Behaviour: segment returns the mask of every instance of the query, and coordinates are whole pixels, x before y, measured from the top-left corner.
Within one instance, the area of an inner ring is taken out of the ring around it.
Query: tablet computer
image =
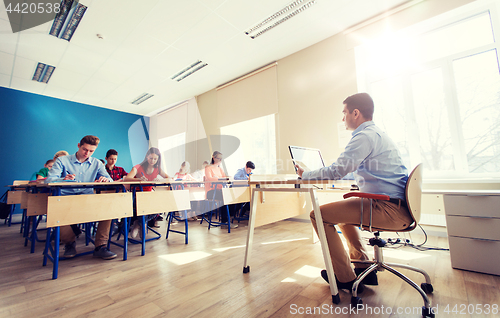
[[[306,171],[311,171],[319,169],[325,167],[321,152],[319,149],[310,148],[294,146],[289,146],[289,150],[294,164],[298,164]],[[297,173],[297,169],[294,165],[296,171]]]

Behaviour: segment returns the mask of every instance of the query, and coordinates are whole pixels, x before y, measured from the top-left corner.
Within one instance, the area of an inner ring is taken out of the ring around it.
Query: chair
[[[429,275],[423,270],[408,265],[391,263],[385,262],[383,258],[383,249],[386,245],[386,241],[380,238],[380,231],[385,230],[377,228],[376,231],[372,231],[372,210],[370,205],[370,222],[368,228],[361,223],[361,225],[364,229],[374,233],[374,237],[369,240],[369,245],[374,246],[374,260],[352,260],[352,263],[370,265],[366,270],[361,273],[353,284],[351,303],[354,307],[362,304],[361,298],[357,296],[358,285],[370,272],[387,270],[402,279],[417,290],[421,295],[424,301],[424,305],[422,308],[422,317],[434,317],[434,313],[431,310],[430,301],[425,293],[432,293],[433,289]],[[398,232],[406,232],[411,231],[417,227],[421,214],[422,173],[422,164],[418,164],[413,170],[409,176],[406,184],[405,191],[406,202],[413,221],[406,229],[397,231]],[[352,197],[361,198],[361,221],[363,219],[363,198],[369,199],[371,204],[373,199],[389,201],[389,196],[373,194],[351,192],[344,195],[344,199]],[[426,282],[422,283],[420,287],[415,283],[404,275],[392,267],[398,267],[414,271],[423,274]]]
[[[201,225],[204,219],[208,224],[209,231],[211,227],[216,227],[224,225],[228,225],[228,233],[232,232],[231,231],[231,219],[228,206],[223,204],[223,202],[219,201],[216,197],[217,191],[214,191],[212,198],[207,198],[205,202],[207,207],[203,210],[208,212],[203,214],[200,223]],[[222,213],[226,213],[227,217],[227,222],[221,222],[220,219]],[[215,218],[220,221],[212,221],[213,214],[215,214]],[[223,187],[226,187],[226,184],[223,184]]]

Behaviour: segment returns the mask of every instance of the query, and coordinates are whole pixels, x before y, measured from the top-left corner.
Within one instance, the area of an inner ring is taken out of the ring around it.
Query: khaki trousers
[[[320,208],[331,258],[334,271],[336,276],[340,282],[348,282],[354,280],[356,276],[351,265],[351,259],[369,260],[361,238],[359,227],[361,220],[361,199],[354,198],[322,205]],[[372,209],[373,213],[372,222],[372,230],[379,230],[399,231],[405,229],[411,224],[412,220],[406,206],[401,206],[392,202],[377,200],[373,200]],[[363,224],[368,229],[370,217],[370,199],[363,199]],[[335,225],[338,225],[347,242],[349,254],[345,250]],[[310,215],[311,221],[317,233],[317,227],[313,210]],[[367,267],[360,263],[359,267]]]
[[[103,245],[107,245],[109,238],[109,232],[111,224],[111,220],[107,220],[103,221],[99,221],[94,241],[96,248]],[[61,242],[65,244],[69,244],[75,241],[76,237],[71,227],[72,226],[61,226],[60,229],[60,238]]]

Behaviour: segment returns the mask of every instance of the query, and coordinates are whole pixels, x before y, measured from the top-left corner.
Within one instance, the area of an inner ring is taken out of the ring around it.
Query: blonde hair
[[[66,151],[63,150],[56,152],[53,159],[54,159],[54,161],[59,157],[63,156],[67,156],[69,153]]]
[[[189,162],[185,161],[181,164],[180,170],[179,168],[179,173],[182,173],[182,169],[184,166],[185,170],[184,173],[186,174],[190,172],[190,166]]]

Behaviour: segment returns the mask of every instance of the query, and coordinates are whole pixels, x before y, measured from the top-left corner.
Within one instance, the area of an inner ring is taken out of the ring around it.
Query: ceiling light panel
[[[252,39],[254,39],[263,34],[274,28],[284,22],[285,22],[298,14],[304,11],[316,3],[316,0],[295,0],[288,5],[268,17],[250,28],[244,33]]]
[[[61,0],[60,10],[55,17],[51,28],[49,34],[54,36],[65,40],[70,41],[80,22],[87,9],[87,7],[73,0]]]
[[[55,69],[55,67],[53,66],[42,63],[38,63],[33,76],[32,80],[47,84]]]
[[[172,76],[171,79],[176,81],[179,82],[185,78],[200,70],[208,65],[208,64],[203,62],[199,60],[195,61],[197,62],[192,63],[183,69]]]
[[[131,104],[138,105],[144,102],[154,96],[153,94],[145,93],[143,93],[132,101]]]

